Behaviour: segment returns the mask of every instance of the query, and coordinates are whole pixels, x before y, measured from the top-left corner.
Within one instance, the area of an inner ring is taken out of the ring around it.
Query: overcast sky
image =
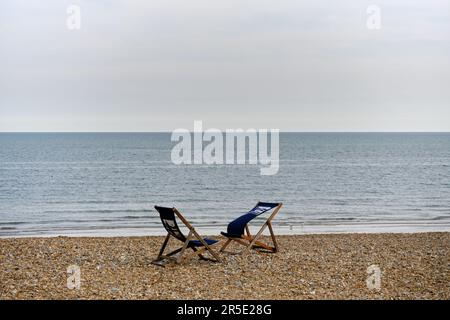
[[[379,1],[349,0],[342,1],[246,0],[95,0],[88,1],[36,0],[0,0],[0,131],[170,131],[176,128],[192,128],[194,120],[203,120],[205,128],[275,128],[292,131],[450,131],[450,1],[427,0]],[[81,30],[69,30],[66,25],[67,8],[72,3],[81,8]],[[373,30],[366,28],[367,6],[376,4],[381,10],[381,29]]]

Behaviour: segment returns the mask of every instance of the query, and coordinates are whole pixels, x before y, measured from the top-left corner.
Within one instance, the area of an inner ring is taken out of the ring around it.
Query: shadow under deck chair
[[[276,203],[258,202],[254,208],[231,222],[227,228],[227,232],[221,232],[222,235],[228,238],[224,245],[222,247],[219,252],[223,252],[228,245],[233,241],[245,246],[247,251],[251,249],[261,249],[264,251],[274,253],[279,250],[271,222],[282,206],[282,203]],[[248,225],[251,220],[272,209],[275,209],[261,227],[255,236],[251,235]],[[273,247],[258,240],[262,235],[266,227],[268,227],[273,244]]]
[[[187,220],[182,215],[176,208],[171,208],[156,206],[155,207],[159,214],[163,225],[168,233],[159,252],[158,257],[152,261],[152,264],[163,266],[170,262],[180,263],[187,248],[191,249],[194,251],[187,257],[198,255],[200,259],[216,262],[221,262],[218,254],[209,246],[219,242],[215,240],[201,237]],[[164,254],[164,251],[169,241],[171,236],[184,243],[183,246],[171,252]],[[175,214],[189,230],[188,236],[186,238],[177,225]],[[202,255],[205,251],[209,252],[215,259],[208,258]],[[177,258],[172,257],[179,252],[179,254]]]

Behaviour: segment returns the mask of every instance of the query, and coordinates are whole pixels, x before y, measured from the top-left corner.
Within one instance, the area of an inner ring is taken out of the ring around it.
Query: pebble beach
[[[19,238],[0,239],[0,299],[450,299],[450,232],[433,233],[389,234],[326,234],[278,236],[280,252],[273,254],[256,252],[244,253],[241,246],[233,245],[226,249],[239,254],[221,253],[223,263],[214,263],[192,258],[179,265],[157,266],[150,263],[156,256],[164,238],[159,236],[139,237],[85,237]],[[68,287],[69,266],[78,266],[80,273],[79,287]],[[367,286],[373,270],[378,267],[381,273],[379,287]],[[225,239],[217,238],[222,241],[213,247],[219,249]],[[171,240],[172,249],[181,244]]]

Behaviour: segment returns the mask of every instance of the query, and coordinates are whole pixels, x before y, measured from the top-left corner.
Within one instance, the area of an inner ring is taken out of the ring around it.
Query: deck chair
[[[163,266],[170,262],[180,263],[182,260],[186,249],[192,249],[194,252],[184,258],[192,256],[198,255],[200,259],[216,262],[221,262],[220,258],[218,255],[210,246],[218,242],[217,240],[210,239],[201,237],[192,226],[176,208],[171,208],[156,206],[155,207],[159,214],[163,225],[167,231],[167,235],[156,259],[152,261],[152,264]],[[183,246],[171,252],[164,254],[165,249],[171,237],[183,242]],[[189,234],[186,238],[177,225],[175,214],[189,230]],[[206,251],[210,253],[213,258],[214,259],[208,258],[203,255]],[[173,257],[178,254],[177,258]]]
[[[223,252],[228,245],[233,241],[246,247],[246,250],[255,249],[262,251],[274,253],[279,250],[271,222],[282,206],[282,203],[276,203],[258,202],[255,207],[246,213],[232,221],[227,228],[227,232],[221,232],[222,235],[228,238],[222,247],[219,252]],[[255,236],[251,235],[248,225],[253,219],[270,210],[274,210],[261,227]],[[263,232],[267,226],[274,246],[269,246],[269,245],[258,240],[263,235]]]

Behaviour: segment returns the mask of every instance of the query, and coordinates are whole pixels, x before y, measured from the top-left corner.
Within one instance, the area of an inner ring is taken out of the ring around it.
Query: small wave
[[[17,221],[14,221],[10,222],[0,222],[0,226],[3,225],[20,225],[27,224],[27,222]]]
[[[53,204],[61,204],[65,205],[70,204],[98,204],[102,205],[113,204],[125,204],[124,201],[118,200],[79,200],[77,201],[49,201],[46,203]],[[143,201],[139,203],[147,203]]]
[[[148,219],[152,217],[148,216],[128,216],[130,215],[121,217],[117,218],[119,219],[127,219],[125,220],[132,219]]]
[[[150,212],[150,210],[148,209],[122,209],[124,210],[118,209],[100,209],[96,210],[48,210],[43,212],[43,213],[50,214],[71,213],[94,213],[92,214],[99,213],[141,213]]]
[[[343,218],[318,218],[314,220],[325,221],[349,221],[358,220],[355,218],[350,217],[347,217]]]
[[[349,204],[348,201],[334,201],[330,204],[332,205],[345,206]]]
[[[439,217],[435,217],[430,220],[446,220],[450,219],[450,216],[437,216]]]

